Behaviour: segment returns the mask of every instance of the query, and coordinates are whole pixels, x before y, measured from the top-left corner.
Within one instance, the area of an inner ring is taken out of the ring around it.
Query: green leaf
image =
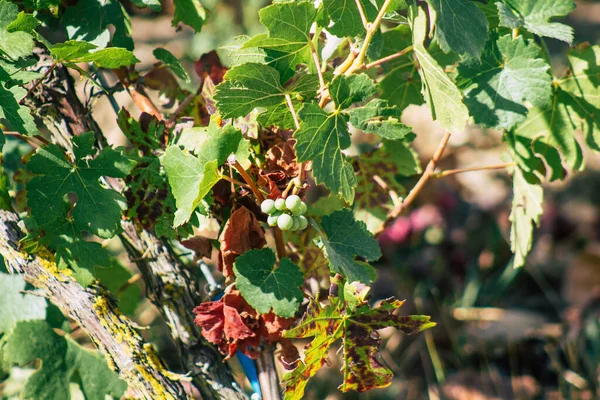
[[[513,192],[514,194],[511,213],[509,217],[511,224],[510,239],[511,245],[511,249],[515,255],[513,264],[515,268],[523,266],[525,263],[527,255],[532,248],[534,227],[539,224],[543,209],[542,205],[543,199],[543,189],[539,182],[534,177],[527,177],[519,168],[515,168],[513,176]]]
[[[329,87],[329,92],[331,97],[338,109],[344,109],[349,107],[353,104],[365,101],[377,92],[377,88],[374,82],[365,74],[359,74],[357,75],[349,75],[351,76],[340,75],[334,78]]]
[[[351,305],[338,298],[330,297],[331,305],[321,306],[317,300],[311,300],[306,313],[300,323],[292,329],[283,333],[285,338],[313,338],[305,348],[303,361],[292,371],[283,376],[285,391],[284,396],[285,400],[300,400],[304,398],[304,392],[308,381],[327,361],[328,352],[338,340],[342,341],[343,371],[344,381],[338,388],[344,392],[352,390],[362,392],[375,388],[388,386],[391,382],[393,375],[392,371],[380,363],[377,358],[380,341],[377,331],[385,327],[394,327],[406,334],[414,334],[435,326],[428,316],[415,315],[409,316],[398,316],[393,313],[402,306],[403,302],[392,298],[385,300],[376,308],[371,308],[364,300],[365,291],[352,296],[344,296],[353,298]]]
[[[9,32],[18,32],[16,31],[30,32],[34,31],[41,23],[40,21],[31,14],[21,11],[17,16],[17,18],[10,23],[5,29]]]
[[[177,143],[186,149],[195,153],[200,161],[205,163],[213,160],[217,161],[218,166],[223,165],[231,154],[235,154],[238,161],[245,168],[250,168],[249,157],[250,153],[249,148],[250,142],[243,138],[241,131],[228,124],[221,128],[214,120],[211,120],[209,127],[199,127],[184,129]]]
[[[200,32],[201,29],[207,17],[207,12],[200,1],[201,0],[174,0],[174,15],[172,23],[173,26],[177,26],[178,23],[181,22],[193,28],[195,32]]]
[[[381,252],[378,244],[363,222],[354,220],[352,211],[346,208],[323,217],[321,223],[324,235],[320,234],[330,264],[330,268],[333,273],[339,273],[350,282],[359,281],[367,284],[373,281],[377,275],[374,268],[363,262],[356,262],[355,257],[359,256],[368,261],[373,261],[381,258]]]
[[[80,230],[84,230],[104,238],[110,238],[120,231],[121,210],[125,209],[124,199],[116,191],[102,187],[98,181],[101,176],[124,178],[136,164],[116,150],[107,147],[94,159],[88,159],[94,153],[92,149],[94,138],[92,132],[73,138],[75,160],[73,164],[58,146],[51,145],[38,149],[27,164],[28,169],[36,175],[27,185],[27,203],[31,210],[31,215],[39,226],[50,224],[65,216],[64,202],[69,194],[74,193],[77,198],[71,214],[75,226]]]
[[[166,150],[162,159],[162,163],[167,175],[169,183],[176,201],[177,209],[175,214],[174,227],[182,225],[188,221],[194,211],[216,183],[221,179],[220,174],[217,169],[218,165],[216,160],[205,162],[190,154],[181,150],[178,146],[170,146]]]
[[[6,89],[3,84],[0,84],[0,120],[8,122],[8,126],[19,133],[31,136],[39,134],[36,124],[28,108],[19,104],[20,100],[26,95],[27,91],[21,87],[17,86],[14,86],[9,89]],[[3,142],[4,135],[2,135],[1,137]]]
[[[316,10],[312,1],[277,3],[261,9],[259,13],[260,21],[268,30],[268,35],[257,35],[246,42],[242,47],[247,49],[258,47],[266,50],[269,64],[273,66],[281,75],[281,82],[285,82],[295,74],[296,65],[303,63],[312,65],[310,29],[316,17]]]
[[[481,53],[488,38],[488,24],[485,16],[475,3],[469,0],[427,0],[427,2],[435,12],[436,18],[436,25],[435,36],[439,43],[441,48],[446,52],[453,51],[459,54],[468,56],[478,58]]]
[[[104,400],[106,396],[121,397],[127,388],[127,384],[119,378],[117,374],[109,369],[105,358],[98,354],[88,351],[70,339],[57,335],[46,321],[28,321],[18,323],[7,338],[3,352],[3,358],[5,363],[23,366],[33,362],[37,359],[41,360],[40,367],[27,381],[25,388],[21,396],[28,399],[51,400],[70,400],[69,386],[72,379],[76,377],[86,398],[90,400]]]
[[[348,130],[346,116],[339,113],[326,113],[315,103],[306,103],[298,114],[301,121],[300,128],[294,134],[296,141],[295,149],[298,161],[312,161],[312,169],[313,175],[318,183],[323,183],[335,194],[341,195],[348,203],[352,203],[354,198],[354,188],[357,182],[353,168],[345,159],[342,150],[350,147],[350,138]]]
[[[153,54],[157,60],[161,61],[166,67],[178,77],[186,82],[190,82],[190,78],[180,62],[172,53],[167,50],[163,48],[156,48],[153,52]]]
[[[115,296],[118,301],[119,310],[124,314],[133,317],[136,309],[140,301],[141,295],[141,290],[139,286],[135,284],[127,284],[129,279],[133,277],[133,274],[116,260],[112,260],[109,268],[96,268],[94,274],[100,282],[103,285]]]
[[[268,248],[250,250],[235,259],[234,269],[236,280],[236,286],[246,301],[258,312],[262,314],[268,313],[272,310],[276,315],[286,318],[293,317],[302,302],[303,296],[302,292],[299,288],[304,282],[304,276],[298,267],[288,258],[284,258],[280,261],[279,266],[275,268],[276,257],[272,250]]]
[[[397,108],[388,106],[386,100],[374,99],[364,106],[347,110],[350,117],[350,123],[355,127],[365,132],[376,134],[383,138],[393,140],[401,139],[411,132],[411,128],[405,125],[400,122],[401,113]]]
[[[430,108],[433,118],[439,121],[442,126],[447,130],[451,132],[460,131],[464,128],[468,118],[468,111],[462,101],[462,95],[456,86],[436,61],[428,52],[423,43],[426,37],[427,23],[427,18],[423,9],[419,7],[417,12],[413,7],[411,10],[411,25],[413,33],[413,42],[414,52],[420,64],[420,73],[423,84],[422,92],[425,99]]]
[[[315,96],[318,85],[318,79],[314,76],[306,76],[299,79],[286,89],[280,84],[279,73],[273,68],[264,64],[246,63],[229,70],[224,77],[225,81],[217,86],[214,98],[218,108],[223,118],[231,118],[249,115],[255,108],[264,109],[265,116],[260,117],[261,123],[273,123],[277,122],[285,127],[289,127],[293,120],[285,99],[287,93],[292,99],[301,98],[310,98]],[[293,100],[296,107],[300,104],[299,100]]]
[[[141,8],[149,7],[152,11],[158,12],[161,11],[161,5],[160,0],[132,0],[136,7]]]
[[[245,35],[241,35],[233,38],[231,42],[220,48],[227,53],[225,53],[226,58],[228,58],[230,67],[234,67],[246,63],[255,63],[264,64],[266,63],[267,55],[265,51],[257,47],[250,47],[248,48],[244,47],[245,43],[251,38]]]
[[[128,14],[121,4],[115,0],[79,0],[77,4],[67,7],[62,17],[62,23],[66,29],[67,35],[70,40],[90,42],[100,48],[105,48],[110,44],[116,47],[121,47],[129,50],[133,50],[133,41],[130,36],[131,34],[131,22]],[[111,34],[110,26],[114,27],[111,39]]]
[[[323,0],[323,6],[329,18],[324,20],[323,28],[327,29],[330,33],[341,38],[348,36],[355,36],[364,35],[366,31],[363,25],[355,0]],[[369,0],[360,0],[363,9],[368,20],[373,21],[377,14],[377,9]],[[330,19],[332,24],[329,26]]]
[[[549,103],[552,93],[552,79],[548,72],[550,66],[543,59],[539,57],[540,49],[535,43],[526,41],[521,35],[514,40],[510,35],[506,35],[496,40],[490,40],[485,50],[480,63],[476,61],[463,64],[458,68],[465,94],[465,102],[476,123],[499,129],[509,129],[526,119],[528,104],[541,107]]]
[[[0,304],[3,304],[0,308],[0,333],[8,333],[18,321],[24,321],[42,319],[46,319],[46,300],[42,297],[28,293],[24,293],[26,283],[20,275],[11,275],[4,273],[0,273]]]
[[[22,24],[24,15],[19,22],[19,14],[17,5],[5,0],[0,0],[0,54],[5,53],[9,58],[16,59],[26,57],[32,54],[34,45],[33,36],[26,31],[17,28],[29,27]]]
[[[553,22],[549,22],[551,18],[566,16],[575,8],[575,3],[571,0],[503,0],[500,2],[495,2],[499,9],[500,25],[510,28],[519,28],[523,27],[537,35],[555,38],[566,42],[570,44],[573,39],[573,29],[565,24]]]
[[[71,40],[64,43],[60,43],[56,44],[50,48],[50,52],[53,58],[59,62],[81,63],[88,62],[92,62],[98,67],[114,69],[124,66],[126,66],[140,62],[130,51],[123,48],[113,47],[90,52],[98,47],[91,43]]]

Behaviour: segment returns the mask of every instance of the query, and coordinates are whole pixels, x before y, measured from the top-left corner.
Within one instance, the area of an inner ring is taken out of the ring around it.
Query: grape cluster
[[[308,224],[308,219],[302,214],[305,214],[307,210],[306,204],[296,195],[291,195],[286,198],[279,198],[275,200],[269,199],[264,200],[261,204],[261,210],[269,216],[267,221],[270,227],[278,226],[281,230],[302,230],[306,228]]]

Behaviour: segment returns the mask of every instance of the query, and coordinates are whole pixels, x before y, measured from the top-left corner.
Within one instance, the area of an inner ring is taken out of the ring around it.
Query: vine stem
[[[516,165],[515,161],[514,162],[507,163],[485,166],[478,166],[458,169],[454,169],[442,171],[432,174],[431,178],[441,178],[461,173],[477,171],[490,170],[494,170],[505,169]]]
[[[413,50],[413,46],[409,44],[409,46],[402,50],[396,53],[387,56],[367,64],[364,67],[364,69],[369,69],[378,65],[385,63],[402,56]]]
[[[363,25],[365,29],[368,29],[368,22],[364,9],[360,0],[356,0],[356,5],[358,9],[361,20]]]
[[[298,130],[300,129],[300,125],[298,117],[293,105],[290,95],[286,93],[285,96],[286,103],[292,115],[296,129]]]
[[[451,135],[451,132],[446,132],[444,135],[425,170],[416,184],[405,198],[392,210],[381,228],[375,232],[375,236],[377,236],[383,232],[387,226],[401,214],[404,210],[408,208],[424,187],[429,180],[433,176],[436,166],[443,154]]]
[[[367,32],[358,55],[350,67],[345,72],[346,75],[349,75],[360,69],[364,68],[364,62],[368,48],[373,38],[379,27],[387,9],[391,3],[392,0],[385,0],[377,16],[373,22],[367,25]]]
[[[35,82],[28,90],[25,95],[19,102],[21,105],[23,101],[32,94],[35,89],[48,77],[57,66],[58,62],[54,61],[49,68],[40,79]]]
[[[306,173],[306,162],[304,161],[299,163],[299,174],[295,181],[294,186],[294,194],[297,194],[302,187],[305,179]],[[295,110],[290,96],[286,93],[285,97],[287,105],[292,115],[295,125],[296,129],[299,130],[300,126],[299,119]],[[290,188],[289,185],[283,194],[287,194]],[[328,96],[323,95],[322,100]]]

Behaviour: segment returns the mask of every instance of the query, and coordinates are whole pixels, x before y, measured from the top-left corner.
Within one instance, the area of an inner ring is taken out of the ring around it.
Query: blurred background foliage
[[[396,373],[391,387],[362,394],[340,393],[335,389],[342,379],[333,353],[330,368],[323,368],[311,382],[305,396],[312,399],[515,399],[558,398],[590,399],[600,397],[600,158],[589,155],[584,173],[547,187],[542,224],[536,232],[534,248],[525,267],[514,270],[507,241],[511,196],[511,179],[505,172],[483,171],[460,174],[436,180],[427,186],[409,212],[398,218],[380,239],[384,256],[377,264],[379,278],[372,290],[374,300],[394,296],[408,299],[402,312],[431,315],[439,326],[411,338],[391,329],[382,331],[382,360]],[[257,11],[270,2],[263,0],[203,0],[211,15],[199,35],[186,27],[176,29],[171,26],[173,8],[170,1],[162,1],[162,12],[136,8],[130,1],[122,1],[131,17],[135,54],[142,62],[137,67],[140,72],[150,71],[157,61],[151,52],[163,46],[180,59],[193,80],[178,84],[195,92],[197,85],[194,62],[215,48],[227,66],[227,52],[221,49],[237,35],[261,33]],[[115,270],[99,276],[120,301],[120,307],[140,325],[151,327],[141,332],[145,339],[154,343],[168,362],[175,349],[157,310],[142,296],[144,289],[138,281],[125,285],[138,271],[123,257]],[[452,138],[439,169],[463,168],[500,163],[503,149],[500,133],[472,126]],[[416,132],[415,146],[424,164],[429,160],[444,131],[423,107],[408,106],[402,120]],[[564,21],[575,28],[575,42],[600,43],[600,1],[577,1],[577,9]],[[94,98],[93,113],[111,144],[123,145],[127,141],[118,127],[116,117],[106,97]],[[18,398],[24,381],[39,365],[0,371],[0,392],[3,399]],[[5,148],[4,169],[10,175],[19,167],[20,157],[29,151],[28,146],[9,138]],[[91,348],[84,334],[50,307],[46,311],[51,325]],[[564,66],[567,44],[544,39],[552,54],[554,67]],[[140,115],[127,93],[115,93],[116,100],[135,116]],[[115,255],[121,253],[117,239],[105,245]],[[74,384],[72,398],[84,398]],[[88,83],[79,82],[79,91],[89,91]],[[168,106],[157,90],[158,102]],[[169,365],[171,369],[184,373],[178,365]],[[244,380],[239,368],[235,367],[240,381]],[[357,146],[361,136],[354,135]]]

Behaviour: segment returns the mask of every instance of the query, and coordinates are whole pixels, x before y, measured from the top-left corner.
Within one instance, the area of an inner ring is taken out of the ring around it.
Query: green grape
[[[282,211],[286,209],[286,203],[285,199],[281,198],[277,198],[279,199],[275,200],[275,205],[276,209]]]
[[[289,210],[293,212],[299,209],[301,205],[301,200],[299,196],[295,195],[291,195],[287,197],[286,202],[286,206]]]
[[[300,216],[298,217],[299,225],[299,230],[303,230],[307,228],[308,224],[308,221],[306,217],[304,216]]]
[[[300,215],[304,215],[305,214],[307,210],[307,206],[305,202],[302,201],[300,207],[301,207],[301,211]]]
[[[293,225],[293,220],[291,216],[287,214],[283,214],[278,217],[277,224],[280,229],[286,231],[284,230],[289,230]]]
[[[293,225],[291,229],[292,230],[294,231],[299,229],[300,225],[299,217],[293,217]]]
[[[268,214],[272,214],[276,211],[275,202],[274,200],[270,199],[265,199],[261,204],[261,209],[263,213]]]
[[[268,225],[272,227],[277,226],[278,220],[279,215],[270,215],[267,219],[267,221]]]

